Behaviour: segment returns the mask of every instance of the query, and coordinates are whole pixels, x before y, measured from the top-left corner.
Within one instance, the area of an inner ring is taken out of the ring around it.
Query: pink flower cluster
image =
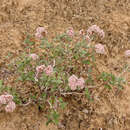
[[[16,106],[14,102],[12,101],[10,102],[9,102],[5,108],[6,112],[13,112],[15,110]]]
[[[53,72],[53,68],[50,64],[49,66],[47,66],[44,70],[47,76],[48,74],[48,76],[51,75]]]
[[[0,98],[0,105],[4,105],[7,104],[5,108],[5,111],[8,112],[13,112],[15,110],[16,106],[14,102],[13,101],[13,96],[9,94],[3,94],[5,95],[1,95]]]
[[[42,66],[37,66],[36,69],[36,75],[35,80],[37,81],[39,79],[37,79],[40,73],[45,72],[46,74],[46,75],[50,76],[53,72],[53,67],[50,65],[46,67],[44,66],[46,65],[40,65]]]
[[[44,27],[38,27],[36,30],[35,36],[40,39],[44,37],[42,36],[47,34],[47,32]]]
[[[79,32],[79,33],[81,36],[85,36],[84,39],[88,42],[92,41],[91,40],[91,39],[89,35],[85,35],[85,33],[83,29],[82,28]]]
[[[45,65],[40,65],[42,66],[37,66],[36,68],[36,72],[39,73],[43,72],[44,68],[45,70]]]
[[[82,28],[79,32],[80,35],[85,35],[85,33],[83,29]]]
[[[101,54],[106,54],[105,50],[104,45],[103,45],[99,43],[100,44],[96,44],[95,47],[95,49],[96,53]]]
[[[89,35],[93,35],[91,34],[96,33],[102,38],[106,37],[105,36],[105,34],[103,30],[101,29],[96,25],[92,25],[92,26],[88,28],[87,33]]]
[[[130,50],[126,50],[124,54],[126,58],[127,57],[130,57]]]
[[[66,32],[68,36],[73,37],[74,35],[74,31],[72,27],[71,27],[69,28],[68,28],[67,32]]]
[[[0,104],[6,104],[11,101],[13,100],[13,96],[9,94],[4,94],[6,95],[1,95],[0,98]]]
[[[34,54],[31,54],[28,56],[34,60],[37,60],[39,58],[38,55],[37,55],[33,53]]]
[[[89,35],[86,35],[85,38],[86,41],[89,42],[92,40],[90,38]]]
[[[70,88],[72,89],[70,90],[76,90],[78,86],[79,87],[81,88],[79,89],[83,89],[85,86],[85,82],[83,78],[82,77],[78,79],[75,75],[71,75],[73,76],[70,76],[68,80]]]

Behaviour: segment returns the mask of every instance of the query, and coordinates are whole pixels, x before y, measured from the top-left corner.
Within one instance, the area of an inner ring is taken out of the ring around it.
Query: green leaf
[[[105,81],[107,81],[109,77],[108,73],[104,72],[103,72],[100,77],[102,79]]]
[[[112,89],[110,85],[106,84],[105,83],[104,87],[110,90],[111,89]]]
[[[116,77],[112,74],[111,73],[111,78],[114,83],[116,81]]]
[[[42,93],[41,97],[44,99],[46,99],[47,96],[46,93]]]
[[[119,84],[117,85],[120,90],[124,89],[123,88],[123,86]]]
[[[17,93],[14,93],[12,94],[14,98],[13,99],[16,104],[21,104],[21,101]]]
[[[25,44],[34,45],[35,43],[35,42],[30,40],[31,36],[29,35],[27,35],[26,39],[24,41]]]
[[[85,60],[81,63],[86,64],[90,64],[90,61],[89,60]]]
[[[47,126],[53,121],[51,119],[48,119],[47,123],[46,121],[46,126]]]
[[[91,98],[88,88],[85,88],[85,94],[88,99],[91,100]]]
[[[68,104],[66,103],[61,99],[63,98],[59,98],[60,106],[63,110],[66,106]]]
[[[58,113],[54,111],[52,115],[53,119],[53,122],[56,124],[60,123],[59,122],[59,113]]]
[[[58,84],[61,84],[63,81],[59,79],[57,81]]]
[[[0,89],[2,87],[3,83],[2,79],[1,81],[0,79]]]

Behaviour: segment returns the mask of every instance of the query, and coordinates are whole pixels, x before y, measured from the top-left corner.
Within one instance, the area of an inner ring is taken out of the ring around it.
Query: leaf
[[[52,115],[53,117],[53,122],[56,124],[58,124],[59,120],[59,113],[58,113],[54,111]]]
[[[111,89],[112,89],[110,85],[106,84],[105,83],[104,87],[110,90]]]
[[[42,96],[43,100],[45,100],[47,95],[45,94],[47,93],[42,93],[41,98]]]
[[[66,107],[67,103],[64,102],[60,104],[61,108],[64,109]]]
[[[104,72],[102,73],[100,78],[104,80],[105,81],[107,81],[109,77],[108,73]]]
[[[116,77],[112,74],[111,73],[111,78],[114,83],[116,81]]]
[[[123,88],[123,86],[119,84],[118,83],[118,87],[121,91]]]
[[[85,89],[85,94],[88,99],[91,100],[90,94],[88,88]]]
[[[62,98],[59,98],[60,106],[63,110],[67,104],[67,103],[62,100]]]
[[[47,123],[46,121],[46,126],[47,126],[53,121],[51,119],[48,119]]]
[[[59,79],[56,81],[58,84],[61,84],[63,81]]]
[[[0,89],[2,87],[3,83],[2,79],[1,81],[0,79]]]
[[[85,60],[81,63],[86,64],[90,64],[90,60]]]

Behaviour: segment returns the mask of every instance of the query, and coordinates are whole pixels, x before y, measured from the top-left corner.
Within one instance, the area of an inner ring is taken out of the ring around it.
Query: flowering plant
[[[76,33],[73,28],[69,28],[66,32],[55,38],[50,41],[41,33],[47,34],[47,32],[44,28],[40,27],[36,30],[35,36],[40,39],[39,41],[40,46],[34,46],[41,50],[38,54],[32,53],[21,58],[17,62],[17,68],[20,82],[23,82],[26,86],[26,82],[30,81],[29,82],[38,89],[38,95],[34,94],[28,98],[31,98],[32,102],[38,102],[41,109],[44,104],[44,107],[49,108],[48,111],[52,114],[48,116],[48,120],[49,120],[47,124],[52,121],[57,124],[59,115],[57,111],[59,107],[63,108],[68,104],[64,101],[67,95],[80,94],[85,95],[88,99],[92,99],[89,90],[89,86],[96,86],[97,82],[103,82],[104,87],[109,81],[113,86],[116,85],[112,82],[116,82],[117,87],[121,82],[111,81],[115,79],[114,75],[106,77],[110,80],[102,80],[104,77],[104,75],[99,78],[97,75],[101,75],[97,68],[95,63],[96,59],[95,58],[96,53],[101,54],[106,54],[105,46],[101,44],[94,45],[91,41],[95,38],[92,38],[97,34],[99,37],[104,38],[105,34],[103,30],[98,27],[96,24],[87,29],[89,30],[85,33],[84,30],[80,30],[80,32]],[[11,101],[12,106],[14,105]],[[93,76],[95,72],[95,77]],[[127,54],[128,56],[128,51]],[[118,80],[121,78],[117,79]],[[8,111],[8,106],[7,109]]]

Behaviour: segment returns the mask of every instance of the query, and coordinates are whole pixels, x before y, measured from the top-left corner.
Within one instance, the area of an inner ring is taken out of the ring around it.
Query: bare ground
[[[97,63],[99,71],[103,71],[112,72],[117,75],[119,75],[122,67],[126,64],[130,64],[130,59],[124,58],[123,53],[126,49],[130,49],[130,4],[129,0],[64,0],[0,0],[0,66],[0,78],[4,80],[7,84],[14,84],[13,79],[8,82],[6,82],[7,76],[4,72],[6,64],[16,58],[20,52],[24,49],[23,43],[25,36],[25,32],[34,34],[35,30],[38,26],[43,26],[47,28],[51,39],[56,33],[63,31],[68,27],[72,26],[75,30],[86,29],[91,25],[96,24],[102,28],[103,28],[106,34],[106,38],[102,41],[98,41],[107,46],[109,54],[109,57],[101,57]],[[86,103],[85,99],[80,100],[76,99],[72,99],[71,104],[63,113],[62,119],[61,123],[65,126],[61,129],[72,130],[90,130],[93,128],[104,128],[107,130],[130,130],[130,87],[130,72],[125,72],[121,75],[126,78],[128,82],[124,88],[122,92],[114,91],[109,92],[106,90],[101,90],[97,95],[93,92],[96,97],[99,97],[92,103]],[[50,130],[59,129],[54,126],[45,127],[45,123],[44,114],[39,112],[39,109],[35,106],[30,105],[24,108],[19,106],[14,113],[10,114],[4,113],[2,110],[0,113],[0,130]],[[88,113],[84,115],[83,111],[87,107]],[[10,58],[6,57],[11,54]]]

